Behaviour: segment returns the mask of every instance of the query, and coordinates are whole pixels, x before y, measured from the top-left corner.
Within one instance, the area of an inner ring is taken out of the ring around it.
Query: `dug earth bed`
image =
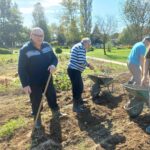
[[[129,149],[142,150],[146,150],[150,149],[150,136],[145,132],[145,128],[150,124],[150,117],[148,108],[145,108],[141,115],[136,118],[132,119],[128,116],[127,112],[123,109],[128,99],[127,92],[123,88],[121,84],[128,81],[130,74],[125,74],[127,75],[122,74],[121,78],[118,78],[119,82],[114,82],[113,85],[114,88],[112,93],[108,92],[107,88],[102,89],[102,93],[96,99],[99,103],[95,103],[95,100],[93,101],[91,94],[91,86],[93,83],[88,77],[84,77],[84,89],[83,98],[85,102],[86,111],[81,114],[77,114],[72,112],[72,107],[71,90],[65,91],[59,91],[57,94],[58,102],[60,107],[60,111],[67,115],[60,117],[52,117],[51,112],[46,104],[42,112],[43,130],[37,132],[38,136],[31,136],[33,125],[33,119],[30,113],[30,103],[27,96],[16,92],[12,93],[4,93],[0,98],[0,108],[1,112],[0,117],[0,126],[2,127],[13,119],[18,121],[20,117],[23,121],[20,126],[16,127],[11,134],[4,134],[0,139],[0,149],[5,150],[25,150],[29,149],[36,150],[125,150]]]

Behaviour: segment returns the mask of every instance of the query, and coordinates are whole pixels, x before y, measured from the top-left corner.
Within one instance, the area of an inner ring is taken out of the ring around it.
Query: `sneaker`
[[[149,125],[146,129],[146,131],[149,135],[150,133],[150,127]]]

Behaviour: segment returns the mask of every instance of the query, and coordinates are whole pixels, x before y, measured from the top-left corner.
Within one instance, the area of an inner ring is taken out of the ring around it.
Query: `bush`
[[[62,53],[62,49],[58,47],[55,49],[56,54],[57,53],[58,54]]]
[[[132,47],[132,45],[120,45],[115,48],[119,49],[131,49]]]
[[[58,41],[52,41],[50,44],[53,46],[57,46],[58,45]]]
[[[106,43],[106,47],[108,52],[111,52],[112,48],[112,44],[110,40],[109,42]]]
[[[62,49],[69,49],[69,46],[61,46]]]
[[[71,84],[69,78],[67,74],[67,72],[60,72],[56,74],[54,78],[54,82],[56,89],[56,90],[61,91],[67,91],[71,89]]]
[[[9,49],[0,48],[0,54],[12,54],[12,51],[8,50]]]

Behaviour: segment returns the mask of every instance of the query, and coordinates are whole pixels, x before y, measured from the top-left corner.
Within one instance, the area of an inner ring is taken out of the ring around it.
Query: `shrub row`
[[[8,50],[9,49],[0,48],[0,54],[12,54],[12,51]]]

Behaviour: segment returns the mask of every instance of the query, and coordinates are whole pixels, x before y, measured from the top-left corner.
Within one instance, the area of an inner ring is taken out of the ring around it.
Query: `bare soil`
[[[123,90],[121,83],[126,82],[129,78],[129,74],[127,73],[123,74],[118,78],[119,82],[114,82],[113,85],[114,89],[113,93],[109,94],[107,88],[102,89],[103,92],[100,97],[96,98],[99,104],[95,104],[92,99],[90,92],[90,90],[92,83],[88,77],[84,78],[84,90],[83,97],[85,101],[86,110],[85,113],[79,114],[72,112],[71,90],[57,93],[58,102],[60,107],[60,111],[68,115],[61,117],[52,117],[51,112],[46,104],[42,112],[42,118],[44,129],[36,132],[36,134],[41,135],[38,137],[31,137],[31,134],[33,126],[33,119],[30,114],[31,108],[28,96],[23,94],[20,89],[13,92],[7,92],[1,93],[0,100],[0,126],[4,125],[8,121],[19,117],[23,117],[26,121],[26,125],[22,128],[17,129],[12,136],[0,138],[0,150],[24,150],[28,149],[39,150],[94,150],[150,150],[150,136],[145,132],[145,128],[150,124],[150,117],[148,108],[145,108],[141,115],[137,118],[131,119],[123,108],[128,100],[128,96],[125,90]]]

